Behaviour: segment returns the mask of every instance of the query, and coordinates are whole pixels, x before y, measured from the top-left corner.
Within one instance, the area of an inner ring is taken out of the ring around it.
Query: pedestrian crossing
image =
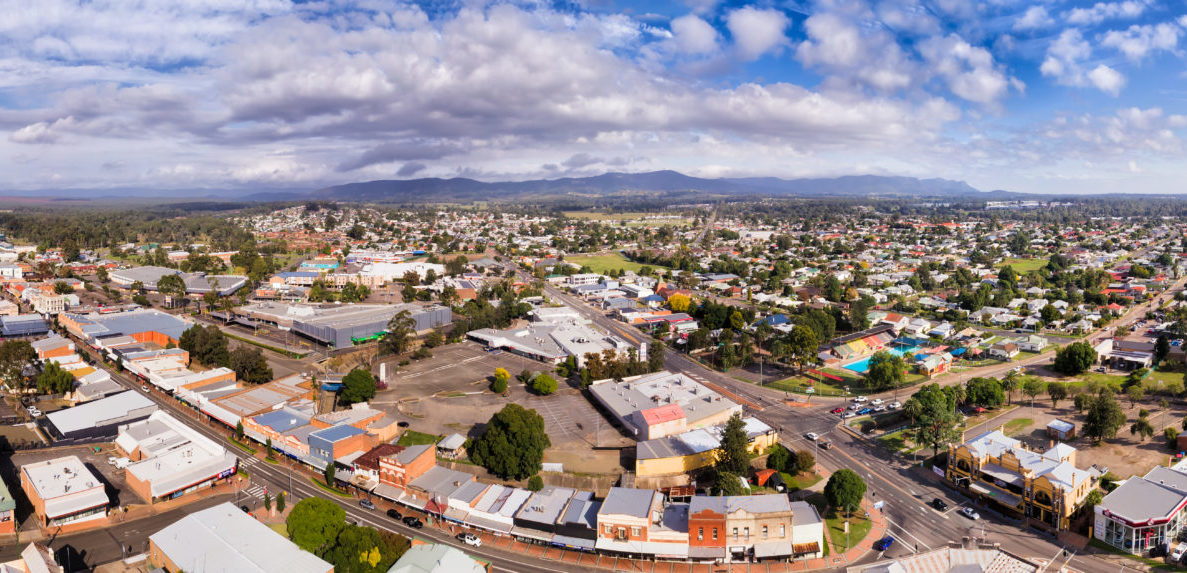
[[[266,487],[259,485],[253,485],[241,491],[240,494],[249,497],[254,497],[258,498],[263,499],[266,491]]]
[[[260,462],[258,458],[252,457],[248,457],[246,458],[240,458],[240,465],[246,467],[250,467],[256,465]]]

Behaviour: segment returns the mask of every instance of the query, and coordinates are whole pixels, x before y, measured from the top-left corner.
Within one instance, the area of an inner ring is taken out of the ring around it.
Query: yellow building
[[[641,478],[682,474],[713,465],[717,459],[723,426],[716,426],[711,428],[691,430],[677,435],[638,442],[636,450],[636,475]],[[744,418],[750,452],[757,454],[761,454],[778,441],[778,434],[773,428],[755,418]]]
[[[1012,514],[1028,517],[1035,522],[1040,522],[1055,530],[1067,530],[1074,513],[1079,510],[1084,499],[1094,488],[1099,476],[1094,472],[1078,469],[1075,465],[1077,450],[1072,447],[1061,443],[1041,453],[1028,449],[1019,441],[1005,435],[1000,428],[958,445],[950,443],[946,479],[969,494]]]

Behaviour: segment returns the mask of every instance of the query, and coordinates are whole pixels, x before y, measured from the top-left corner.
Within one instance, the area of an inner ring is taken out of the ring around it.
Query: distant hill
[[[847,197],[885,196],[949,198],[967,198],[971,195],[979,195],[986,199],[1022,195],[1008,192],[982,192],[961,181],[868,175],[805,179],[782,179],[773,177],[708,179],[689,176],[673,171],[665,170],[640,173],[608,173],[591,177],[505,182],[485,182],[464,178],[441,179],[383,180],[344,184],[312,191],[307,197],[330,200],[380,202],[446,202],[495,201],[556,198],[565,196],[608,197],[625,194],[638,195],[677,195]]]

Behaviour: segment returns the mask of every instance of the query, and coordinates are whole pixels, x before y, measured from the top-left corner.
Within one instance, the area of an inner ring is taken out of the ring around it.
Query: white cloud
[[[804,23],[807,38],[797,46],[796,58],[805,65],[816,68],[824,72],[837,82],[849,82],[869,86],[883,92],[888,92],[906,88],[912,83],[916,68],[891,34],[884,29],[863,29],[853,17],[841,13],[822,11],[811,16]]]
[[[1147,1],[1126,0],[1121,2],[1099,2],[1088,8],[1074,8],[1064,13],[1064,19],[1069,23],[1075,25],[1092,25],[1099,24],[1107,20],[1120,19],[1132,19],[1141,16],[1147,7]]]
[[[672,20],[670,27],[672,32],[675,45],[683,53],[700,55],[713,53],[718,50],[718,32],[707,22],[695,14],[690,14]]]
[[[955,34],[944,37],[937,37],[929,39],[921,44],[919,50],[928,64],[928,69],[943,78],[951,91],[963,99],[983,104],[995,103],[1006,94],[1010,86],[1010,81],[996,64],[992,55],[983,48],[973,46]]]
[[[1055,23],[1044,6],[1036,5],[1028,8],[1025,13],[1016,20],[1013,26],[1013,30],[1031,30],[1045,28]]]
[[[774,49],[788,44],[789,40],[784,33],[790,22],[781,11],[768,9],[757,9],[750,6],[729,12],[726,18],[726,24],[741,57],[747,60],[753,60]]]
[[[1091,71],[1087,75],[1089,81],[1098,89],[1116,97],[1124,86],[1126,81],[1123,75],[1107,65],[1101,64]]]
[[[1126,31],[1114,30],[1109,31],[1103,36],[1102,45],[1114,48],[1121,52],[1129,60],[1139,62],[1149,54],[1160,51],[1174,51],[1177,47],[1179,38],[1183,31],[1179,26],[1173,23],[1162,23],[1155,25],[1132,25]]]

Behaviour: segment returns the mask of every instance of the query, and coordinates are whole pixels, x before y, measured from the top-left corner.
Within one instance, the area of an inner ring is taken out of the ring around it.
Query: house
[[[1075,465],[1077,450],[1061,442],[1041,453],[1029,449],[1018,440],[1006,436],[1000,428],[976,437],[962,444],[950,444],[945,479],[962,491],[1009,515],[1029,517],[1030,522],[1057,531],[1069,529],[1072,515],[1078,510],[1086,496],[1094,489],[1100,472],[1079,469]]]
[[[918,372],[930,378],[948,371],[952,365],[953,359],[952,353],[944,352],[932,354],[917,363]]]
[[[20,469],[21,488],[30,502],[41,526],[50,527],[91,521],[106,522],[109,500],[105,483],[92,473],[76,455],[58,458],[24,465]]]
[[[1010,360],[1019,354],[1019,348],[1017,344],[1013,342],[1000,342],[992,345],[988,351],[989,356],[1003,360]]]
[[[1037,335],[1029,335],[1015,340],[1019,350],[1027,352],[1040,352],[1049,345],[1048,339]]]
[[[262,573],[329,573],[333,571],[333,565],[302,549],[264,524],[228,502],[189,514],[172,524],[149,536],[149,561],[170,571],[250,571]]]

